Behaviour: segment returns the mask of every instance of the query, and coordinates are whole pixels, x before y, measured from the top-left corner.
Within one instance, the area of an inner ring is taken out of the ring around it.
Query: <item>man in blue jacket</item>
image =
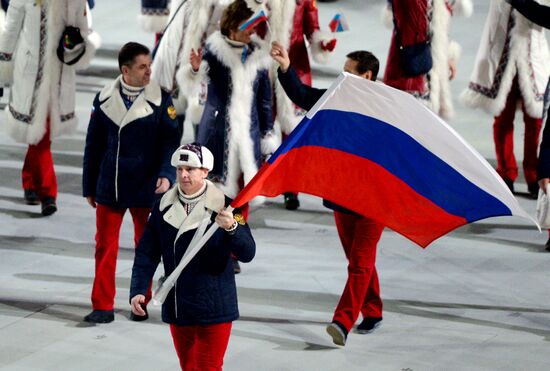
[[[86,139],[83,167],[83,194],[91,206],[96,209],[96,229],[95,276],[91,298],[93,311],[83,319],[93,323],[107,323],[114,320],[115,275],[120,229],[124,214],[129,208],[134,224],[134,241],[137,246],[156,196],[167,191],[174,180],[174,169],[170,163],[171,155],[178,146],[181,134],[176,119],[176,112],[169,95],[150,79],[151,71],[151,59],[149,49],[141,44],[130,42],[122,47],[118,57],[121,76],[95,96]],[[148,319],[144,316],[131,316],[136,321]]]
[[[130,301],[134,315],[146,315],[143,306],[146,301],[146,291],[162,257],[165,276],[169,276],[192,247],[191,243],[204,233],[208,226],[216,223],[220,226],[204,246],[182,271],[162,306],[162,319],[169,325],[182,370],[221,370],[233,323],[239,316],[235,278],[231,256],[243,262],[250,262],[255,254],[255,243],[248,225],[240,210],[230,211],[226,209],[231,200],[207,178],[214,165],[214,156],[207,148],[196,143],[182,145],[172,156],[172,163],[177,169],[177,185],[170,189],[153,208],[143,236],[136,249],[130,289]]]

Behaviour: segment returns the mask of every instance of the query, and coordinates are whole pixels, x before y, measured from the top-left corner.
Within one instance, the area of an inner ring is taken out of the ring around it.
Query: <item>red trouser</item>
[[[516,78],[513,83],[504,108],[500,115],[494,118],[493,130],[497,161],[497,172],[503,179],[508,180],[515,181],[518,175],[518,171],[513,149],[513,139],[514,121],[517,101],[522,99],[518,83]],[[533,118],[526,112],[524,104],[522,105],[523,116],[525,125],[524,146],[524,155],[523,166],[526,182],[530,184],[537,182],[537,156],[539,135],[542,124],[542,119]]]
[[[38,196],[41,200],[47,197],[57,198],[57,189],[56,178],[51,151],[51,143],[49,129],[49,121],[47,124],[47,130],[42,139],[35,145],[29,145],[25,158],[22,173],[22,180],[23,188],[37,192]]]
[[[361,311],[362,317],[382,317],[382,301],[380,295],[379,282],[375,265],[377,244],[385,227],[371,219],[356,215],[347,214],[335,211],[334,215],[339,236],[348,260],[348,278],[343,292],[334,314],[333,321],[338,321],[349,331],[355,323]]]
[[[91,297],[94,310],[112,310],[114,306],[114,301],[116,290],[115,280],[116,264],[119,246],[119,236],[121,226],[126,209],[125,208],[119,209],[97,204],[96,213],[96,232],[95,275]],[[134,226],[134,238],[135,246],[137,246],[143,232],[150,212],[150,208],[130,208]],[[151,299],[151,288],[150,286],[146,296],[146,304]]]
[[[180,363],[181,369],[185,371],[201,371],[222,370],[224,356],[228,345],[232,324],[232,322],[210,325],[178,326],[171,323],[170,328],[174,344]]]

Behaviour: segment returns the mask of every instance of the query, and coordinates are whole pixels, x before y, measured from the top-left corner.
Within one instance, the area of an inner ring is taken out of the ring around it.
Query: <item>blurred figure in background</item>
[[[460,52],[460,47],[456,42],[449,40],[449,28],[452,15],[456,14],[471,15],[473,6],[471,0],[448,1],[444,0],[389,0],[384,22],[388,25],[393,25],[393,32],[383,81],[388,85],[411,94],[424,103],[434,112],[444,119],[452,118],[454,111],[449,81],[455,78],[457,62]],[[424,42],[427,46],[427,56],[432,62],[424,71],[416,73],[408,70],[413,62],[410,56],[405,53],[405,49],[419,47]]]
[[[494,116],[493,131],[497,162],[497,171],[513,193],[514,183],[518,175],[518,169],[513,148],[514,120],[518,104],[521,103],[525,126],[523,170],[529,193],[534,197],[538,195],[537,172],[537,153],[539,137],[542,121],[543,97],[550,70],[550,55],[546,38],[543,29],[529,21],[504,1],[492,0],[485,25],[468,89],[461,96],[463,103],[470,107],[483,109]]]
[[[550,130],[548,121],[550,105],[550,77],[549,77],[544,98],[544,102],[542,115],[544,122],[544,127],[538,162],[537,175],[538,183],[543,192],[547,193],[547,187],[550,182]],[[545,5],[532,0],[505,0],[509,3],[526,18],[540,26],[550,29],[550,1],[546,0]],[[550,229],[549,231],[549,238],[545,245],[546,250],[550,252]]]
[[[202,108],[199,104],[199,91],[186,86],[180,86],[177,81],[176,76],[181,67],[189,63],[189,57],[191,49],[198,50],[202,48],[207,37],[219,28],[219,21],[225,6],[223,1],[217,0],[173,0],[170,6],[170,20],[157,48],[152,67],[152,79],[160,84],[160,86],[170,92],[178,115],[178,120],[183,133],[184,122],[186,117],[196,126],[199,122],[202,115]],[[196,132],[190,137],[195,138]]]
[[[268,52],[261,47],[258,39],[254,37],[254,29],[239,29],[253,14],[244,0],[237,0],[230,4],[223,13],[219,31],[213,33],[207,40],[203,57],[195,50],[191,51],[191,63],[182,68],[177,76],[179,85],[191,88],[202,81],[208,81],[207,95],[204,111],[199,125],[197,141],[213,152],[215,164],[208,178],[221,185],[222,190],[230,197],[234,198],[242,187],[248,183],[257,172],[262,162],[262,154],[272,153],[277,147],[273,130],[271,87],[268,77],[268,69],[271,63]],[[247,218],[247,211],[243,209],[243,213]]]
[[[144,31],[155,33],[155,45],[157,44],[168,22],[170,11],[170,0],[141,0],[141,12],[138,18],[138,22]]]
[[[78,0],[10,0],[3,31],[0,36],[0,86],[10,85],[10,96],[6,111],[5,128],[16,141],[29,144],[22,171],[22,179],[25,199],[28,205],[41,204],[41,213],[45,216],[50,215],[57,211],[57,185],[51,150],[51,139],[74,131],[77,123],[75,112],[76,69],[86,68],[100,43],[99,36],[89,29],[86,6],[86,2]]]
[[[318,11],[315,0],[269,0],[268,4],[269,12],[268,16],[272,40],[278,42],[289,52],[290,58],[293,62],[293,67],[303,83],[311,87],[312,77],[306,40],[310,46],[311,55],[317,63],[327,63],[336,45],[336,39],[330,34],[320,31],[318,16]],[[273,64],[273,79],[275,105],[274,109],[275,117],[280,127],[284,140],[304,117],[305,112],[290,101],[276,77],[277,64]],[[296,193],[284,193],[285,207],[290,210],[296,210],[299,206],[299,201]]]

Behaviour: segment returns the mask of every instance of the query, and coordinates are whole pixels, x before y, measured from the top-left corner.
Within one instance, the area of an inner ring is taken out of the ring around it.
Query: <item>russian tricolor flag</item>
[[[250,29],[255,27],[262,22],[267,22],[268,20],[267,16],[263,8],[261,6],[254,14],[241,25],[239,26],[239,30],[241,31]]]
[[[349,27],[348,23],[346,19],[342,13],[337,13],[330,22],[329,25],[330,30],[334,33],[337,32],[341,32],[348,31]]]
[[[515,215],[527,218],[536,223],[521,207],[493,168],[447,124],[409,94],[379,83],[343,73],[236,198],[230,206],[239,207],[258,195],[273,197],[285,192],[302,192],[322,197],[362,215],[376,220],[425,248],[437,238],[462,225],[493,216]]]

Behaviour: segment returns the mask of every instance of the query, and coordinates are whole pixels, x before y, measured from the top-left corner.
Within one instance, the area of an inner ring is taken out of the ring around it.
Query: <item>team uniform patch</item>
[[[242,214],[234,214],[234,218],[239,224],[244,225],[246,224],[246,221]]]
[[[169,106],[167,109],[168,116],[173,120],[176,118],[177,114],[175,107],[172,105],[173,106]]]

